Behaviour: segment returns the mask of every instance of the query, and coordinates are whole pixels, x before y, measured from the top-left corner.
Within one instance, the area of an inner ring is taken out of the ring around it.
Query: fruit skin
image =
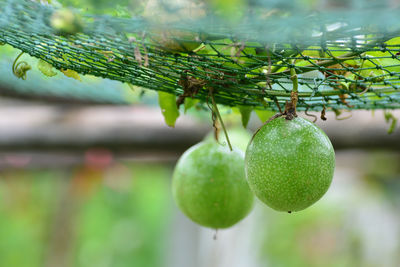
[[[288,212],[303,210],[319,200],[327,191],[331,183],[335,166],[335,154],[330,140],[322,130],[308,120],[298,117],[290,120],[280,117],[262,126],[254,136],[246,151],[245,163],[246,175],[250,188],[259,199],[275,210]]]
[[[244,157],[243,152],[235,149],[231,152],[226,146],[222,146],[213,140],[200,142],[200,143],[188,149],[179,160],[174,170],[172,183],[173,195],[178,206],[186,216],[200,225],[216,229],[223,228],[228,228],[241,220],[252,210],[254,198],[245,178],[244,165]]]

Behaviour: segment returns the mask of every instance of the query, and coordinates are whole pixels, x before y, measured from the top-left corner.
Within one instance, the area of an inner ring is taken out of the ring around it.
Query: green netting
[[[281,106],[289,99],[293,84],[293,70],[297,73],[299,88],[298,108],[302,110],[341,109],[355,109],[400,108],[400,16],[392,1],[324,1],[318,5],[304,5],[305,1],[246,1],[247,5],[239,19],[225,18],[212,13],[197,17],[178,16],[180,9],[166,8],[162,1],[156,7],[172,13],[168,19],[120,18],[109,16],[83,16],[84,26],[83,31],[72,35],[60,35],[49,25],[54,7],[30,1],[0,0],[0,41],[11,45],[35,57],[45,60],[58,69],[70,69],[82,74],[88,74],[120,81],[147,88],[197,98],[205,102],[209,99],[210,91],[214,94],[216,102],[232,106],[243,105],[276,110],[278,101]]]

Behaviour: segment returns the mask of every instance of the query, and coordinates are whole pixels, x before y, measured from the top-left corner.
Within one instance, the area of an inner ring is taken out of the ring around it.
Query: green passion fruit
[[[203,226],[215,229],[227,228],[235,224],[245,217],[251,210],[253,206],[253,194],[250,190],[245,178],[244,163],[244,153],[239,150],[235,149],[231,151],[225,146],[220,145],[214,140],[206,140],[188,149],[178,161],[173,174],[172,188],[175,201],[184,214],[193,221]]]
[[[335,166],[335,154],[330,140],[322,130],[308,120],[298,117],[288,120],[283,117],[279,117],[262,126],[254,135],[246,151],[245,162],[246,175],[250,188],[259,199],[275,210],[290,212],[303,210],[319,200],[327,191],[331,183]]]

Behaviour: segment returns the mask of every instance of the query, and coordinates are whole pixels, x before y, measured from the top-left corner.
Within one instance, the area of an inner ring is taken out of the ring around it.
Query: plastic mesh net
[[[83,30],[75,34],[60,34],[51,26],[51,17],[54,11],[54,7],[30,1],[0,0],[0,41],[46,61],[58,69],[69,69],[77,72],[120,81],[143,87],[172,93],[176,95],[208,101],[210,93],[214,95],[216,102],[232,106],[245,105],[274,110],[288,100],[293,87],[293,72],[297,75],[299,98],[297,106],[300,110],[400,108],[400,20],[395,1],[356,1],[323,1],[317,5],[307,5],[307,9],[302,1],[250,1],[242,13],[237,9],[240,19],[225,18],[217,15],[195,15],[179,17],[181,9],[167,9],[173,19],[119,18],[110,16],[83,16]],[[158,2],[154,8],[166,10],[165,6]]]

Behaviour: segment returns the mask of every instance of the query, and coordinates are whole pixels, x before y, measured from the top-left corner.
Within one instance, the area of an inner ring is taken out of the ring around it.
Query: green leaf
[[[168,93],[160,91],[159,90],[158,95],[159,105],[160,107],[166,123],[169,126],[174,128],[176,120],[179,116],[179,111],[176,104],[176,99],[175,95]]]
[[[54,69],[52,65],[43,60],[39,60],[38,64],[37,65],[38,69],[46,76],[48,77],[52,77],[56,75],[57,75],[57,73]]]
[[[196,99],[190,97],[186,97],[184,103],[184,111],[186,114],[187,110],[188,110],[197,104],[199,101],[200,100]]]
[[[70,77],[76,80],[81,81],[81,79],[79,75],[76,71],[68,69],[66,70],[61,70],[61,71],[65,76]]]
[[[267,110],[255,110],[256,113],[259,118],[263,123],[276,114],[276,112]]]
[[[396,128],[398,119],[395,117],[394,116],[391,112],[385,112],[384,115],[386,122],[389,123],[391,119],[391,123],[389,128],[387,132],[389,133],[387,134],[392,134]]]
[[[242,122],[243,127],[246,128],[248,124],[253,108],[249,106],[239,106],[239,110],[241,114]]]
[[[387,132],[388,134],[392,134],[394,131],[396,127],[397,123],[397,118],[393,118],[392,121],[392,122]]]

